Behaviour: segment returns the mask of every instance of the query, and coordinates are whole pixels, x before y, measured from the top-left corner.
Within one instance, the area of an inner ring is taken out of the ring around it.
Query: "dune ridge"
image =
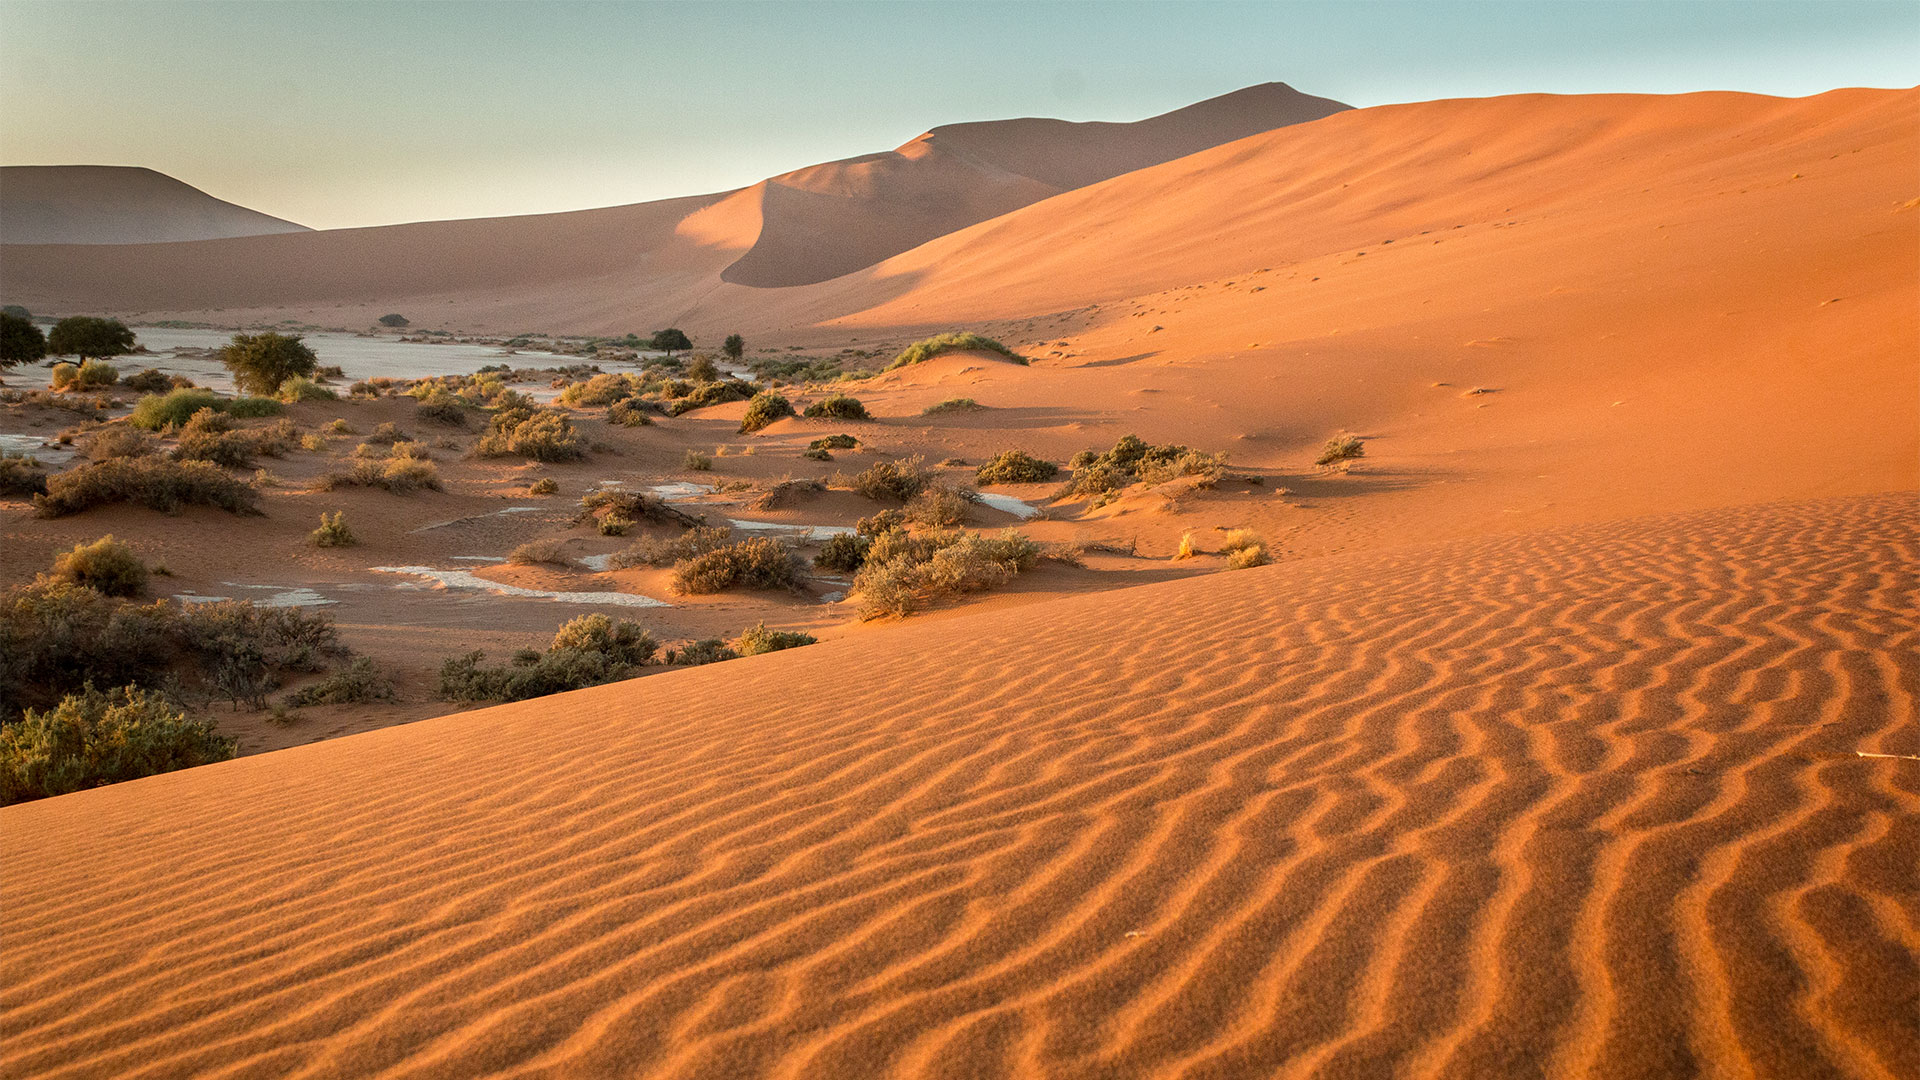
[[[1920,501],[1906,493],[1687,514],[1321,559],[991,612],[436,720],[1,810],[0,1059],[14,1076],[1024,1076],[1725,1075],[1888,1078],[1920,1072],[1919,919],[1910,882],[1920,799],[1917,728]]]
[[[218,199],[183,182],[147,168],[115,166],[0,166],[0,243],[108,245],[159,243],[312,231],[304,226]]]

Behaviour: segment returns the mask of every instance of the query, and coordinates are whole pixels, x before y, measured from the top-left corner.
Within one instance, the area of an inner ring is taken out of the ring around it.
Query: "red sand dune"
[[[194,769],[0,811],[1,1060],[10,1076],[1294,1076],[1899,1077],[1920,1074],[1920,908],[1917,904],[1920,503],[1904,494],[1706,513],[1281,565],[922,624]]]
[[[307,232],[306,227],[220,200],[178,180],[146,168],[110,166],[8,166],[0,169],[0,244],[45,244],[120,245],[215,239],[266,234]]]

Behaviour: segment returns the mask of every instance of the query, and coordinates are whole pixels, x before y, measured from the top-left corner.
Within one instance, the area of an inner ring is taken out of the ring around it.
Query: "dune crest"
[[[312,231],[304,226],[221,200],[183,182],[147,168],[113,166],[7,166],[0,169],[0,243],[110,245],[175,242]]]
[[[1908,493],[1615,522],[1599,527],[1303,562],[993,612],[435,720],[0,810],[0,956],[7,972],[0,1055],[9,1076],[130,1077],[239,1072],[335,1076],[934,1076],[1687,1075],[1729,1069],[1770,1077],[1911,1075],[1920,1069],[1911,914],[1915,708],[1920,503]]]

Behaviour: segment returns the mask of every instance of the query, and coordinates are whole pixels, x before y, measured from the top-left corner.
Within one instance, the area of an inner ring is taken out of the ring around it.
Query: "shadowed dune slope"
[[[178,180],[147,168],[111,166],[8,166],[0,169],[0,243],[112,245],[200,240],[310,231],[304,226],[220,200]]]
[[[1290,564],[941,621],[357,736],[0,811],[5,856],[0,1058],[8,1076],[1314,1076],[1887,1077],[1920,1072],[1913,856],[1920,834],[1920,762],[1882,756],[1917,754],[1916,498],[1900,494],[1699,513]]]

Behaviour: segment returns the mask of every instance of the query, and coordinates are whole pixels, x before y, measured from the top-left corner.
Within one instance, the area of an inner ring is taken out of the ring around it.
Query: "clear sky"
[[[0,164],[144,164],[234,202],[319,228],[586,208],[728,189],[811,163],[891,148],[940,123],[1034,115],[1080,120],[1134,120],[1258,82],[1275,81],[1358,105],[1525,92],[1680,92],[1722,88],[1796,97],[1842,86],[1910,86],[1920,82],[1920,2],[1737,0],[1635,2],[1175,3],[692,2],[688,3],[158,2],[0,0]]]

